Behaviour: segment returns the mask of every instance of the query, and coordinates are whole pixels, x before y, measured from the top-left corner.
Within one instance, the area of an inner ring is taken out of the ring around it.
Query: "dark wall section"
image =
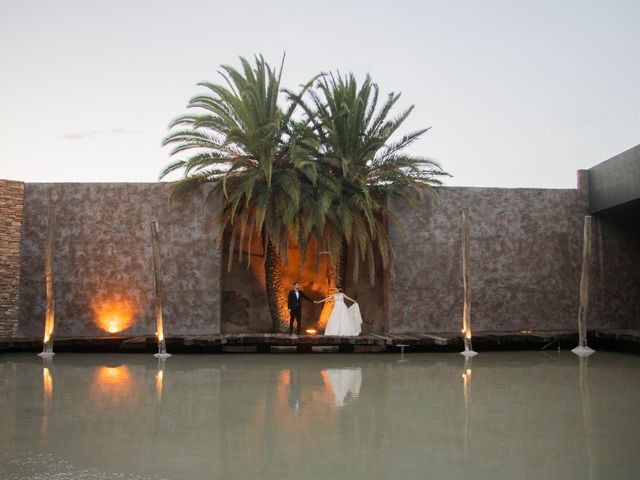
[[[424,213],[410,211],[391,200],[391,207],[406,225],[403,232],[392,226],[390,233],[396,256],[395,267],[389,290],[389,319],[391,332],[430,332],[459,331],[461,327],[463,298],[460,227],[462,208],[470,208],[470,275],[472,328],[478,331],[575,329],[578,309],[583,223],[588,201],[586,190],[515,189],[446,187],[439,189],[439,200],[424,199]]]
[[[597,280],[594,286],[594,302],[601,308],[598,323],[601,327],[626,329],[640,327],[640,144],[595,166],[588,170],[589,182],[590,210],[596,217],[598,254],[597,265]]]
[[[220,291],[219,287],[220,255],[212,239],[215,234],[210,223],[211,214],[203,209],[202,196],[196,195],[170,204],[165,184],[44,184],[30,183],[25,186],[24,225],[22,243],[20,322],[18,336],[40,336],[43,329],[45,299],[44,284],[44,251],[47,232],[47,213],[49,205],[54,205],[56,213],[54,267],[56,311],[56,336],[89,336],[110,333],[126,335],[151,334],[155,333],[155,303],[150,221],[159,220],[162,265],[165,289],[165,329],[167,335],[180,334],[216,333],[220,331]]]
[[[600,318],[596,321],[603,328],[634,329],[640,328],[640,203],[636,203],[634,207],[627,205],[596,215],[596,220],[598,228],[597,268],[599,272],[593,291],[595,295],[593,302],[600,306]]]

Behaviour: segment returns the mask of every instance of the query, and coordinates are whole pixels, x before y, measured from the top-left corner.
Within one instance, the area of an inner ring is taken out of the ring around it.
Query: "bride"
[[[334,305],[326,326],[324,334],[335,336],[356,336],[360,334],[362,321],[358,303],[354,300],[343,293],[341,288],[336,288],[330,296],[322,300],[316,301],[313,303],[322,303],[330,299],[334,299]],[[347,309],[344,298],[354,303]]]

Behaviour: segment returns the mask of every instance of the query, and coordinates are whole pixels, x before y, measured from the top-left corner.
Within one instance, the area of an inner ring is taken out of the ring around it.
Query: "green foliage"
[[[429,129],[422,129],[397,138],[397,132],[412,111],[413,106],[393,117],[391,113],[400,96],[391,92],[379,105],[379,88],[368,76],[360,87],[352,75],[318,75],[297,92],[286,91],[283,110],[279,102],[281,72],[271,68],[259,55],[253,65],[242,57],[240,70],[227,66],[222,66],[223,85],[206,82],[200,83],[209,92],[190,99],[188,109],[197,111],[179,117],[172,122],[164,144],[172,146],[171,155],[185,157],[169,164],[162,173],[163,177],[174,171],[182,171],[184,177],[172,184],[173,195],[178,196],[204,185],[210,195],[222,194],[223,203],[215,218],[221,224],[219,242],[226,231],[230,234],[229,269],[235,246],[255,234],[261,235],[265,246],[270,242],[285,261],[288,242],[293,239],[300,247],[304,258],[308,245],[313,241],[330,253],[335,264],[346,244],[352,246],[359,258],[368,262],[371,281],[374,275],[376,249],[385,269],[389,264],[391,253],[386,224],[390,220],[398,222],[387,209],[386,196],[399,195],[412,205],[418,206],[417,198],[440,183],[439,177],[447,175],[434,160],[407,154],[404,150]],[[354,276],[358,275],[356,260]]]
[[[307,155],[317,166],[317,176],[310,200],[303,205],[304,215],[313,226],[322,229],[325,243],[333,258],[337,259],[344,242],[352,246],[357,255],[368,262],[370,278],[373,283],[375,264],[375,249],[379,253],[384,269],[388,266],[391,253],[386,224],[389,219],[401,224],[388,210],[386,200],[388,195],[399,195],[416,208],[420,205],[416,200],[426,192],[434,193],[433,186],[441,184],[439,177],[446,175],[438,163],[431,159],[406,154],[404,150],[423,135],[429,129],[422,129],[405,135],[394,141],[393,137],[412,111],[413,106],[391,118],[391,111],[401,95],[392,93],[379,105],[379,88],[368,76],[359,88],[353,75],[344,76],[330,74],[319,76],[312,89],[307,89],[305,97],[289,91],[289,97],[299,103],[306,114],[306,121],[312,128],[316,138],[311,145],[306,138],[302,143],[308,147]],[[358,260],[354,264],[354,278],[358,277]]]
[[[223,66],[220,73],[224,80],[224,85],[203,82],[198,85],[207,89],[208,93],[193,97],[186,108],[197,111],[178,117],[170,123],[170,132],[162,144],[172,146],[171,155],[187,157],[170,163],[161,174],[161,178],[175,171],[183,171],[183,178],[172,184],[172,196],[180,196],[203,185],[208,189],[208,196],[222,194],[223,202],[214,220],[220,223],[220,242],[227,231],[231,234],[229,264],[236,246],[255,233],[261,236],[265,244],[271,241],[278,251],[285,251],[291,234],[297,240],[297,216],[305,178],[313,182],[315,169],[309,167],[305,151],[297,146],[311,131],[293,117],[298,103],[289,100],[284,112],[279,105],[281,67],[279,72],[271,68],[260,55],[255,58],[255,65],[241,57],[242,70],[238,70],[230,66]]]

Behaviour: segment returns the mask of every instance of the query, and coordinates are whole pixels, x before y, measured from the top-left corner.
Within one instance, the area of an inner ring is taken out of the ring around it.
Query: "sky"
[[[221,1],[63,0],[0,0],[0,178],[36,182],[154,182],[169,160],[168,151],[160,146],[170,120],[184,112],[188,100],[200,91],[198,81],[221,81],[217,72],[221,64],[238,65],[238,57],[262,53],[272,65],[277,65],[286,51],[283,87],[294,88],[321,71],[353,72],[361,80],[368,72],[383,92],[401,92],[400,107],[416,106],[403,131],[432,127],[410,152],[434,158],[452,175],[446,185],[512,187],[574,188],[577,170],[590,167],[640,143],[640,4],[637,0],[581,1],[461,1],[348,1]]]

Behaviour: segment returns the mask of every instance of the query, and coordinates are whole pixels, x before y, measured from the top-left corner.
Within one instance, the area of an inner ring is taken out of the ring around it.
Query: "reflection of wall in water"
[[[464,465],[464,395],[460,376],[465,360],[457,355],[408,355],[408,361],[400,364],[386,356],[331,356],[319,357],[283,356],[237,356],[204,361],[199,357],[173,357],[163,370],[161,403],[157,404],[157,362],[151,357],[127,356],[127,364],[118,364],[116,356],[57,355],[50,370],[54,386],[48,425],[47,450],[76,464],[166,478],[182,478],[194,469],[219,472],[224,479],[232,471],[245,473],[247,478],[280,477],[309,478],[313,472],[326,472],[326,476],[382,478],[400,478],[416,471],[436,478],[444,472],[451,478],[490,478],[498,470],[507,478],[586,478],[588,461],[583,398],[580,394],[580,360],[569,353],[545,356],[538,352],[521,352],[516,355],[485,353],[473,361],[473,397],[469,405],[469,462]],[[640,394],[634,362],[616,355],[597,354],[589,359],[589,382],[593,471],[607,479],[613,464],[620,478],[633,478],[640,419],[634,413]],[[46,386],[41,359],[18,355],[1,363],[3,412],[0,447],[21,448],[15,440],[40,433]],[[360,370],[362,378],[359,394],[337,409],[333,390],[323,381],[322,370]],[[293,368],[300,405],[298,413],[290,409],[290,376]],[[123,369],[129,372],[112,381],[103,379],[102,368]]]

